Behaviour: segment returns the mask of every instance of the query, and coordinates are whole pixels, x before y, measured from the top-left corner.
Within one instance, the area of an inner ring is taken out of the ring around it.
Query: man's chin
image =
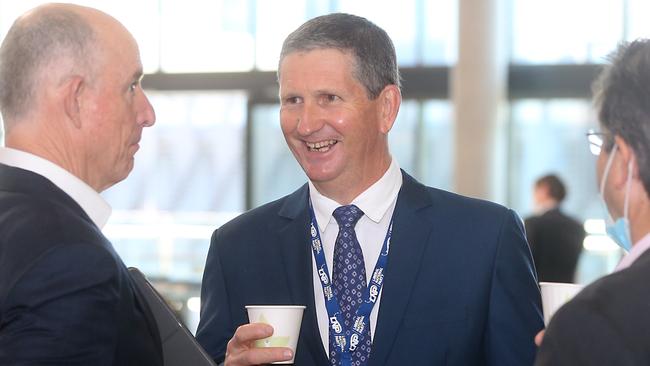
[[[109,186],[112,186],[119,183],[127,178],[132,171],[134,167],[134,158],[132,157],[120,171],[115,174],[112,184]]]
[[[316,185],[327,185],[327,184],[336,180],[336,175],[330,172],[306,172],[306,174],[310,181]]]

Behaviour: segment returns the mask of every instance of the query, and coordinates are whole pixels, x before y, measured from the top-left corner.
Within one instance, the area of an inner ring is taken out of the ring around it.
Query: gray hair
[[[650,194],[650,41],[646,39],[641,39],[628,43],[622,43],[615,52],[609,56],[610,64],[606,66],[594,84],[595,103],[600,123],[606,133],[604,147],[605,151],[611,151],[614,144],[614,136],[620,136],[634,151],[637,161],[640,176],[646,192]]]
[[[11,119],[21,117],[27,113],[32,105],[40,76],[45,72],[51,72],[56,70],[44,70],[47,66],[58,60],[70,60],[76,66],[86,65],[89,61],[88,56],[95,37],[93,29],[82,16],[68,9],[46,6],[35,10],[25,18],[20,18],[14,22],[0,48],[0,110],[6,124]]]
[[[288,36],[283,44],[280,56],[280,65],[287,54],[318,49],[336,49],[351,54],[355,59],[354,76],[365,88],[370,99],[376,99],[384,88],[388,85],[396,85],[400,88],[400,78],[394,45],[385,31],[365,18],[353,15],[340,13],[335,13],[314,18],[306,22]],[[278,79],[280,75],[280,67],[278,67]]]

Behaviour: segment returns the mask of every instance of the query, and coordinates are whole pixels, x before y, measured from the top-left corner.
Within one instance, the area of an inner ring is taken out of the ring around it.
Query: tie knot
[[[352,228],[354,227],[360,218],[364,215],[363,211],[354,205],[349,205],[345,206],[341,206],[334,210],[333,215],[337,222],[339,227]]]

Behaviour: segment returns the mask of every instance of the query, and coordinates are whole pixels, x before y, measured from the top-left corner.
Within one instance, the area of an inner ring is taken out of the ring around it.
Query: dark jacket
[[[536,349],[532,339],[543,326],[540,296],[521,220],[510,210],[492,203],[467,198],[424,186],[404,173],[404,178],[393,215],[394,223],[390,250],[369,365],[463,365],[519,366],[532,364]],[[248,212],[221,227],[214,232],[203,279],[201,320],[196,338],[218,363],[223,360],[227,343],[238,326],[248,322],[244,306],[259,304],[298,304],[306,306],[296,353],[296,366],[330,365],[318,329],[315,306],[314,292],[309,230],[308,185],[304,186],[291,195]]]
[[[0,164],[0,365],[162,365],[161,345],[156,325],[149,310],[136,299],[134,288],[126,268],[112,246],[78,204],[48,180],[38,174]]]
[[[650,286],[650,250],[642,255],[628,268],[604,277],[588,286],[568,303],[556,312],[547,329],[535,365],[540,366],[643,366],[650,365],[650,348],[647,343],[650,338]]]
[[[583,241],[585,237],[585,231],[581,223],[563,213],[556,207],[539,216],[531,217],[525,220],[526,235],[530,245],[539,281],[554,282],[574,282],[575,271],[579,257],[583,247]]]

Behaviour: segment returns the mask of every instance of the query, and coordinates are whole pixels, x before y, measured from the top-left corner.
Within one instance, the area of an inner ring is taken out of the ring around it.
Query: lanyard
[[[369,316],[377,300],[383,284],[384,272],[387,263],[393,224],[393,220],[391,220],[383,245],[369,284],[362,295],[363,300],[356,312],[351,330],[345,329],[345,325],[341,320],[342,313],[337,299],[334,295],[329,273],[322,248],[322,243],[311,201],[309,201],[311,220],[310,228],[311,244],[324,297],[330,325],[330,337],[334,336],[336,345],[339,349],[343,366],[351,365],[351,352],[355,351],[366,326],[369,326]]]

